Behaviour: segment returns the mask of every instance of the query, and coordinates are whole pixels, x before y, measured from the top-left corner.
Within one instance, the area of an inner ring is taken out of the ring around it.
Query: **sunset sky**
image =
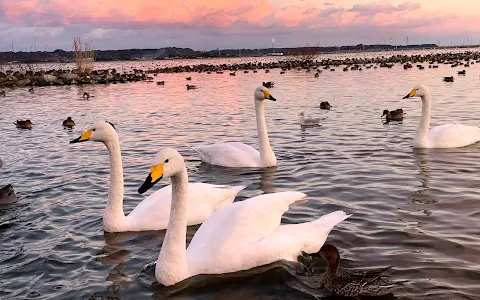
[[[410,44],[439,42],[443,45],[470,43],[480,44],[480,0],[460,0],[452,1],[440,0],[394,1],[336,0],[319,1],[307,0],[148,0],[141,1],[119,0],[0,0],[0,51],[9,51],[13,40],[14,50],[39,50],[72,49],[72,38],[78,36],[91,41],[97,49],[159,48],[168,46],[189,47],[198,50],[221,48],[269,48],[274,37],[276,47],[290,47],[304,44],[341,45],[384,43],[405,44],[408,35]]]

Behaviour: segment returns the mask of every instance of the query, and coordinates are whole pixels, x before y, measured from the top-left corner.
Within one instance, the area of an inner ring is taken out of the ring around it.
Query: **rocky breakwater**
[[[0,72],[0,88],[10,88],[30,86],[56,86],[71,85],[94,84],[122,83],[144,81],[149,81],[153,80],[153,77],[149,76],[147,71],[139,70],[135,70],[129,73],[119,73],[114,69],[110,69],[106,70],[95,70],[87,74],[79,74],[69,70],[53,70],[33,72],[31,71],[23,72],[9,70],[5,72]]]

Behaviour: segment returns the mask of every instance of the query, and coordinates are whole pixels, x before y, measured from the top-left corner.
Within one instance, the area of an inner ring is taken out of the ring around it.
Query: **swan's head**
[[[427,95],[428,94],[428,90],[427,87],[422,84],[417,84],[411,91],[411,92],[404,97],[403,98],[403,99],[415,97],[423,97]]]
[[[163,178],[172,177],[185,170],[185,166],[183,157],[176,150],[171,148],[167,148],[162,150],[158,152],[154,159],[150,172],[145,181],[142,185],[138,190],[139,194],[143,194],[156,184],[160,180]]]
[[[276,99],[272,96],[267,88],[263,86],[259,86],[261,87],[256,88],[254,94],[254,99],[260,101],[262,101],[266,99],[274,101],[276,101]]]
[[[96,124],[91,128],[86,130],[81,136],[69,142],[71,143],[75,143],[89,141],[95,141],[104,142],[112,138],[117,136],[117,134],[114,126],[112,123],[105,121],[107,122],[100,122]]]
[[[340,261],[340,257],[338,249],[334,246],[329,244],[324,244],[321,248],[318,254],[330,265],[338,265]]]

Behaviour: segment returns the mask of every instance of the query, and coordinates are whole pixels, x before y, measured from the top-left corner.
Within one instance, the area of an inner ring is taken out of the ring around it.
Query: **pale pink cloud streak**
[[[106,0],[77,0],[73,6],[72,0],[0,0],[0,10],[9,23],[44,26],[58,26],[74,24],[87,24],[95,28],[113,29],[146,28],[156,26],[178,28],[196,28],[201,27],[228,28],[238,23],[248,25],[251,30],[272,26],[294,29],[311,28],[327,28],[355,26],[375,26],[379,28],[393,28],[436,33],[444,31],[455,32],[465,30],[480,31],[480,16],[462,16],[463,22],[458,22],[459,15],[451,13],[443,13],[424,9],[423,3],[430,7],[431,0],[414,2],[406,1],[337,1],[325,6],[323,1],[315,5],[313,1],[297,2],[288,6],[289,2],[266,0],[186,0],[180,1],[170,0],[154,1]]]

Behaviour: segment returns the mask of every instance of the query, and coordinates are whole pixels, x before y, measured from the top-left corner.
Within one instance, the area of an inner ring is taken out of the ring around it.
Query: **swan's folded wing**
[[[262,195],[248,199],[244,201],[234,203],[218,211],[205,221],[195,234],[188,248],[187,253],[192,255],[191,258],[196,257],[213,257],[217,254],[250,244],[272,233],[280,224],[283,213],[288,210],[289,206],[293,203],[306,197],[306,194],[299,192],[281,192],[270,194]]]
[[[229,167],[243,167],[256,166],[259,164],[260,156],[259,152],[253,148],[245,144],[238,142],[231,142],[227,143],[219,143],[211,145],[207,145],[192,147],[198,153],[201,160],[210,164]]]
[[[441,148],[447,148],[468,146],[477,142],[480,140],[480,128],[475,126],[468,126],[460,124],[447,124],[433,127],[429,130],[429,134],[428,138],[430,147]]]

